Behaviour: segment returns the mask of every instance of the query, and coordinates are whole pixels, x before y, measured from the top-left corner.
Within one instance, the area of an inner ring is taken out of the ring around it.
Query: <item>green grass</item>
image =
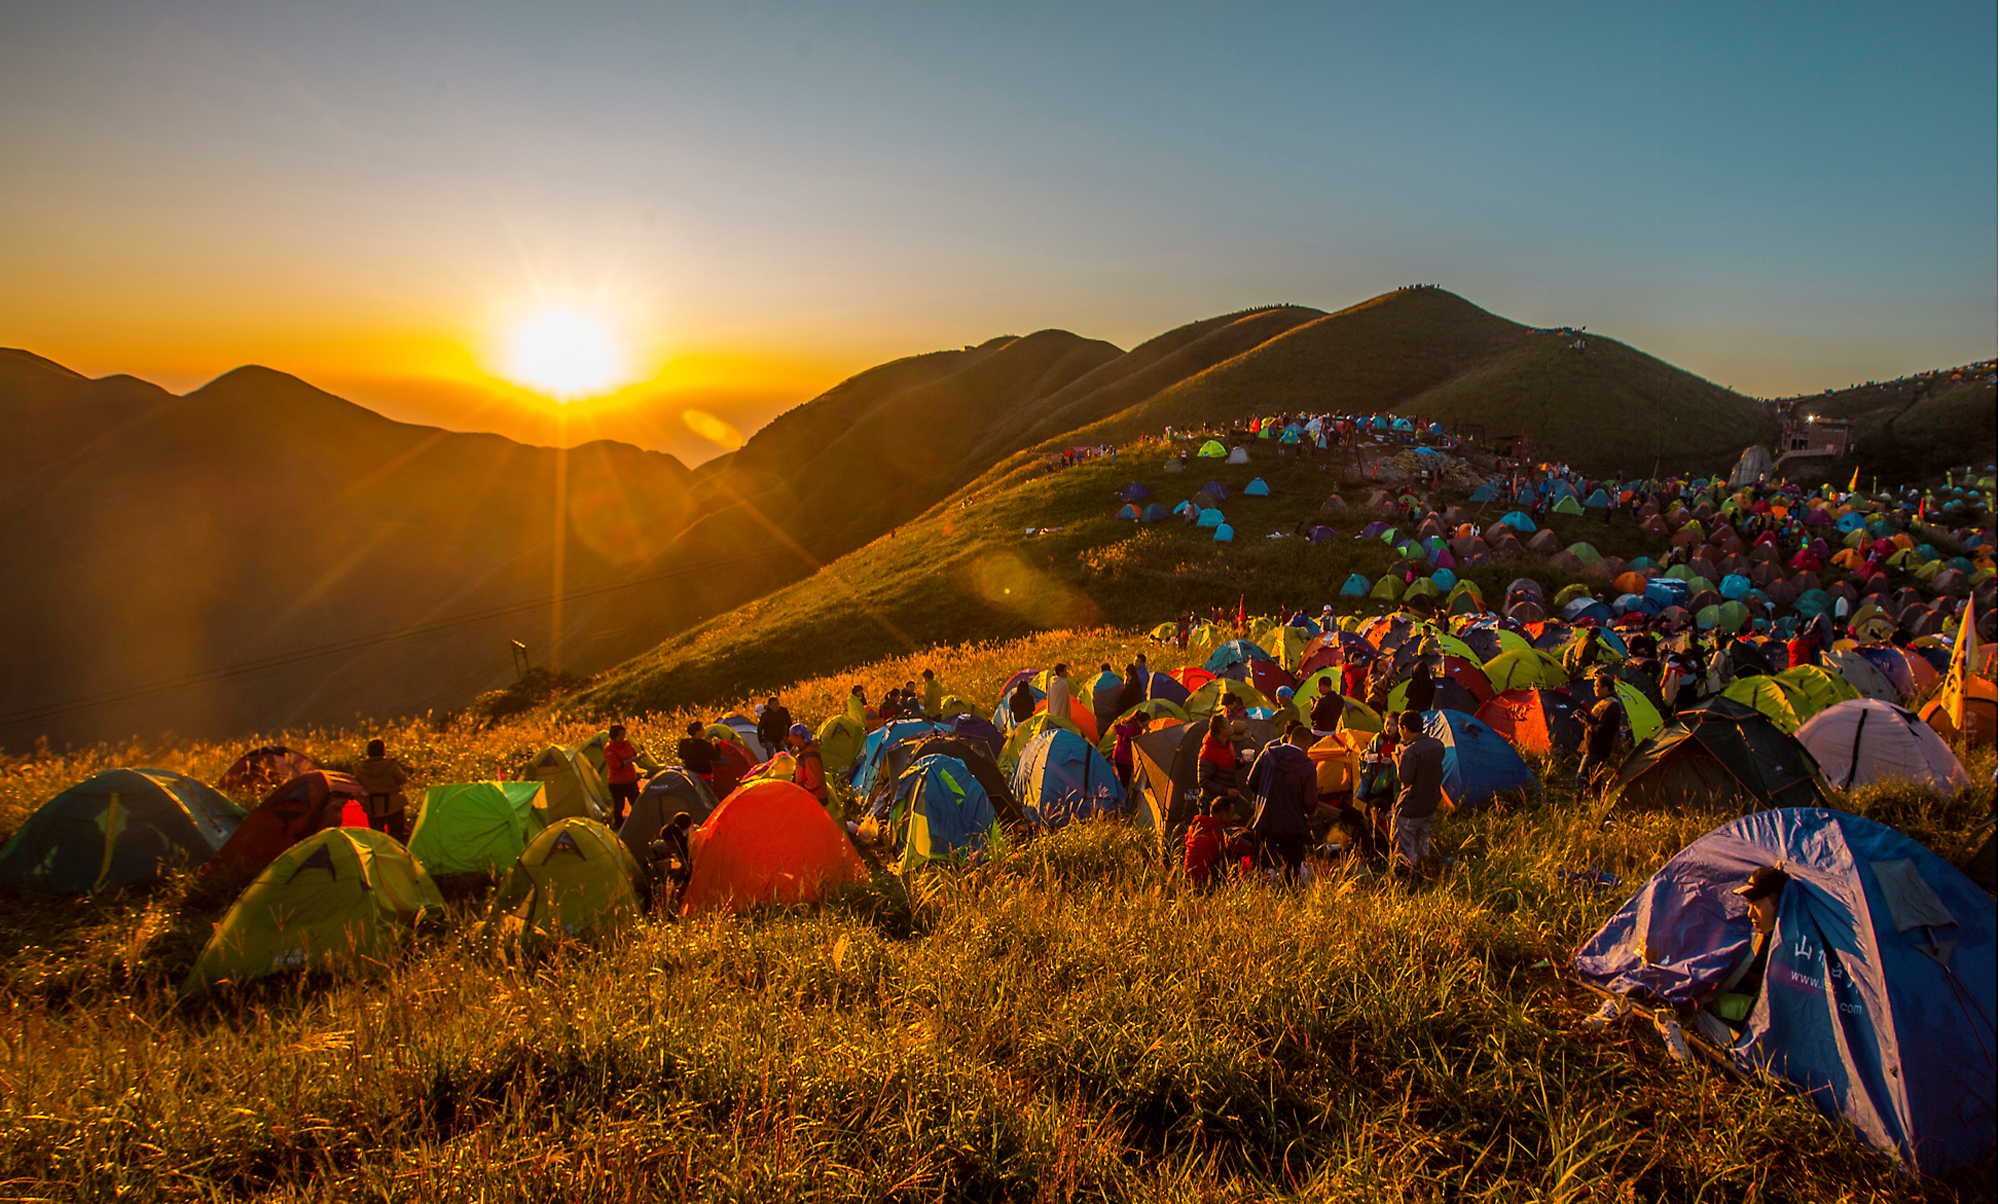
[[[524,965],[485,958],[463,932],[472,904],[423,936],[407,960],[372,982],[279,981],[226,1000],[179,1005],[171,993],[213,915],[190,908],[178,885],[84,902],[15,899],[0,995],[0,1177],[17,1196],[51,1199],[1194,1199],[1901,1200],[1951,1198],[1948,1189],[1913,1182],[1789,1092],[1670,1062],[1643,1025],[1588,1035],[1577,1024],[1594,1002],[1556,969],[1642,878],[1714,821],[1689,816],[1625,813],[1609,828],[1566,792],[1557,766],[1544,800],[1443,821],[1439,843],[1459,858],[1434,884],[1415,887],[1339,868],[1298,892],[1245,881],[1203,896],[1182,890],[1142,833],[1115,822],[1086,825],[1026,844],[981,872],[868,887],[826,905],[684,924],[651,921],[611,948],[568,947]],[[1944,843],[1992,809],[1990,749],[1972,765],[1982,796],[1960,803],[1880,791],[1865,806],[1925,818]],[[1588,865],[1622,875],[1622,888],[1594,893],[1562,883],[1560,871]]]

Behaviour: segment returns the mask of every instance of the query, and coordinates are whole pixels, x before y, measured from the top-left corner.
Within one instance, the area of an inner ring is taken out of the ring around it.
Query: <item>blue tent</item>
[[[949,726],[953,733],[969,742],[983,742],[989,749],[991,755],[997,759],[1004,746],[1005,737],[996,725],[974,715],[961,715],[951,718]]]
[[[1499,496],[1498,490],[1488,482],[1477,487],[1470,496],[1470,501],[1476,503],[1483,503],[1491,501]]]
[[[1234,535],[1233,527],[1225,522],[1217,526],[1213,537],[1214,541],[1233,541]]]
[[[1177,705],[1184,704],[1190,696],[1190,691],[1176,679],[1166,673],[1158,672],[1150,672],[1146,684],[1145,697],[1149,700],[1157,699],[1171,702]]]
[[[1536,778],[1511,744],[1486,724],[1462,712],[1448,709],[1424,712],[1424,732],[1445,744],[1443,770],[1445,794],[1460,808],[1476,807],[1501,793],[1534,786]]]
[[[1746,576],[1732,573],[1723,576],[1718,588],[1724,598],[1730,600],[1740,600],[1752,592],[1752,584]]]
[[[891,747],[906,740],[918,739],[937,731],[949,730],[945,724],[919,719],[901,719],[885,724],[867,735],[862,750],[848,770],[848,782],[858,795],[866,796],[873,790],[883,754]],[[1002,710],[1007,705],[1003,699]]]
[[[1033,738],[1022,752],[1011,782],[1027,821],[1050,829],[1103,812],[1117,813],[1123,806],[1125,794],[1111,766],[1084,738],[1061,728],[1051,728]]]
[[[1752,949],[1756,933],[1744,903],[1730,892],[1758,868],[1777,864],[1792,879],[1781,895],[1763,986],[1743,1029],[1721,1052],[1746,1072],[1767,1072],[1796,1086],[1824,1112],[1846,1118],[1870,1143],[1933,1176],[1977,1159],[1994,1147],[1996,1091],[1992,1065],[1996,1003],[1995,902],[1955,868],[1914,840],[1857,815],[1821,809],[1772,809],[1728,822],[1688,846],[1647,882],[1578,952],[1574,968],[1585,983],[1615,994],[1637,993],[1677,1006],[1701,1002]]]
[[[1221,645],[1212,652],[1204,667],[1207,672],[1219,674],[1234,664],[1247,664],[1257,661],[1275,663],[1275,658],[1260,646],[1247,640],[1231,640]]]
[[[1859,513],[1851,511],[1835,519],[1835,528],[1843,533],[1851,532],[1865,527],[1865,518]]]
[[[1564,620],[1571,623],[1594,621],[1608,624],[1614,619],[1611,610],[1598,600],[1587,596],[1573,599],[1565,605],[1561,613]]]
[[[1500,523],[1515,530],[1525,533],[1534,533],[1537,528],[1533,518],[1518,510],[1514,510],[1502,516]]]
[[[1600,488],[1591,493],[1583,503],[1586,507],[1600,509],[1608,508],[1611,504],[1611,499],[1604,489]]]
[[[1316,525],[1308,531],[1307,538],[1316,545],[1322,543],[1335,537],[1336,533],[1333,528],[1323,525]]]
[[[1255,478],[1245,486],[1243,493],[1247,496],[1269,496],[1270,491],[1268,485],[1260,478]]]
[[[1119,510],[1115,517],[1122,521],[1140,521],[1140,511],[1135,505],[1127,504]]]
[[[1204,509],[1199,512],[1197,526],[1208,528],[1220,527],[1224,521],[1224,517],[1219,510],[1211,509]]]
[[[1397,418],[1391,424],[1392,429],[1401,432],[1414,432],[1414,427],[1410,420],[1406,418]]]
[[[1168,517],[1168,512],[1165,507],[1156,502],[1148,504],[1140,514],[1140,522],[1149,523],[1160,521]]]
[[[1133,481],[1123,488],[1120,493],[1121,500],[1128,502],[1135,502],[1146,501],[1153,497],[1152,491],[1142,483]]]
[[[895,783],[891,815],[897,827],[907,825],[899,868],[905,873],[933,861],[962,861],[983,853],[987,836],[997,822],[994,807],[987,792],[963,761],[941,753],[923,756],[900,775]]]
[[[1646,597],[1659,603],[1663,608],[1669,606],[1686,606],[1690,596],[1687,583],[1675,578],[1658,577],[1647,580],[1645,592]]]
[[[1372,587],[1372,583],[1369,579],[1358,573],[1353,573],[1343,584],[1339,592],[1341,597],[1366,597]]]
[[[1378,415],[1373,418],[1372,423],[1373,429],[1378,430],[1388,429],[1389,424],[1387,420]]]
[[[1208,493],[1218,501],[1225,501],[1231,496],[1230,491],[1227,487],[1218,482],[1211,482],[1204,486],[1202,491]]]
[[[1454,572],[1448,568],[1439,568],[1429,577],[1433,584],[1443,591],[1448,591],[1456,585],[1458,580]]]

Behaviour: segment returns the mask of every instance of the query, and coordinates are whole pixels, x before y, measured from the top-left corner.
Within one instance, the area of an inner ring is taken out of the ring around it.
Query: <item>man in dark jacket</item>
[[[1425,733],[1423,717],[1416,712],[1406,711],[1399,716],[1403,739],[1396,760],[1398,790],[1393,815],[1393,826],[1398,863],[1406,869],[1421,870],[1431,856],[1430,831],[1442,798],[1442,768],[1445,749],[1441,742]]]
[[[781,705],[778,697],[770,697],[758,720],[757,729],[759,739],[768,755],[774,755],[784,747],[793,721],[787,708]]]
[[[1312,735],[1303,725],[1293,724],[1284,741],[1273,741],[1258,754],[1250,769],[1248,781],[1254,807],[1250,827],[1262,846],[1283,863],[1286,881],[1296,881],[1308,839],[1307,814],[1317,808],[1317,770],[1304,750]]]
[[[687,726],[687,735],[678,742],[677,756],[683,768],[693,775],[712,784],[714,763],[716,756],[713,744],[705,738],[703,725],[696,720]]]

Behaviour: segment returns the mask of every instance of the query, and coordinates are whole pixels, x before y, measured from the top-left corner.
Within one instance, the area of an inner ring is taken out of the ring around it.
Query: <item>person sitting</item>
[[[1234,813],[1234,806],[1240,797],[1233,789],[1208,799],[1205,811],[1192,819],[1184,844],[1184,871],[1190,884],[1201,889],[1208,889],[1221,879],[1227,865],[1251,854],[1254,847],[1249,841],[1231,839],[1227,830]]]
[[[1755,935],[1750,947],[1722,979],[1694,1017],[1698,1031],[1726,1046],[1745,1029],[1764,984],[1782,893],[1792,879],[1778,866],[1763,866],[1754,871],[1746,882],[1731,891],[1748,904]]]
[[[794,724],[789,729],[786,742],[794,758],[794,783],[814,797],[824,809],[830,807],[831,798],[827,784],[822,754],[812,731],[804,724]]]

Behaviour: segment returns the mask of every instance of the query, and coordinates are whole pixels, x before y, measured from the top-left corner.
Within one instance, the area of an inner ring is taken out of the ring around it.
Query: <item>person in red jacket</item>
[[[609,729],[604,751],[606,775],[612,802],[612,814],[607,822],[615,830],[619,825],[629,805],[635,804],[639,794],[637,766],[638,750],[627,738],[624,725],[614,724]]]
[[[804,724],[794,724],[789,730],[787,742],[791,749],[795,762],[794,783],[812,795],[823,807],[828,807],[830,800],[822,754],[811,730]]]
[[[1206,798],[1213,798],[1233,787],[1237,768],[1237,753],[1232,739],[1229,719],[1219,712],[1212,716],[1201,744],[1199,755],[1198,779],[1201,793]]]
[[[1255,848],[1248,841],[1230,839],[1227,829],[1238,794],[1232,790],[1209,800],[1207,812],[1192,819],[1184,844],[1184,870],[1191,885],[1205,889],[1221,879],[1227,865],[1249,855]]]

